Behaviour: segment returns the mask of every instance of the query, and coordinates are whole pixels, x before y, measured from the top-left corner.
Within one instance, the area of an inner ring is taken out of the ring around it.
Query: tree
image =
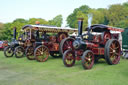
[[[89,12],[93,15],[92,24],[104,24],[105,18],[104,19],[105,16],[101,10],[93,9],[92,8]]]
[[[61,27],[62,23],[63,20],[62,15],[57,15],[56,17],[51,20],[49,20],[49,25],[54,25],[60,27]]]
[[[9,40],[10,41],[12,37],[12,33],[10,32],[13,30],[10,30],[11,24],[12,23],[8,23],[4,24],[4,27],[3,27],[0,37],[1,35],[1,40]]]
[[[84,5],[78,8],[74,9],[73,13],[70,14],[67,18],[67,22],[68,26],[72,27],[73,28],[77,28],[78,27],[78,23],[76,22],[78,22],[78,18],[84,18],[84,22],[83,27],[85,28],[87,25],[87,19],[88,21],[87,14],[88,14],[90,9],[87,5]]]
[[[48,21],[45,20],[41,18],[31,18],[28,20],[28,24],[30,24],[34,25],[36,21],[39,21],[41,23],[39,24],[48,25]]]
[[[16,37],[17,36],[19,36],[21,32],[22,33],[23,32],[22,29],[23,26],[29,23],[28,22],[28,21],[24,19],[20,18],[17,19],[16,19],[11,23],[10,27],[7,28],[11,31],[11,34],[13,34],[13,28],[16,27],[17,33]]]
[[[24,23],[27,24],[29,22],[27,20],[20,18],[18,18],[14,20],[13,23],[16,22]]]
[[[2,36],[4,24],[2,23],[0,23],[0,40],[2,40],[3,34]]]
[[[128,2],[124,2],[126,3],[123,3],[123,6],[126,8],[128,8]]]
[[[103,18],[103,22],[99,24],[101,24],[108,25],[109,21],[107,17],[108,13],[108,9],[104,8],[100,8],[96,9],[101,12],[99,13],[103,14],[101,15],[105,17],[101,17]]]
[[[111,5],[109,8],[107,17],[109,21],[109,25],[119,27],[127,27],[125,26],[124,26],[127,22],[128,18],[127,20],[128,13],[127,8],[122,5],[118,4],[114,4],[116,5]],[[124,25],[120,25],[123,23]]]

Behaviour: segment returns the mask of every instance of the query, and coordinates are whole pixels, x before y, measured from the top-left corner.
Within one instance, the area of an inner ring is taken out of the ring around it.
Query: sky
[[[17,18],[23,18],[28,20],[30,18],[41,18],[46,20],[50,20],[54,18],[56,16],[60,14],[63,16],[63,26],[67,25],[66,24],[66,20],[67,16],[71,14],[75,8],[78,8],[83,5],[87,5],[91,8],[107,8],[112,4],[121,4],[125,2],[128,2],[128,0],[0,0],[0,22],[4,23],[11,22]]]

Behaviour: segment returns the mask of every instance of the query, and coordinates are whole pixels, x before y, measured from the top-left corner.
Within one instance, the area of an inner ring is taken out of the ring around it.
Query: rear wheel
[[[68,50],[64,52],[63,57],[63,62],[66,67],[72,67],[75,63],[75,56],[73,51],[69,50]]]
[[[84,69],[91,69],[93,67],[94,63],[94,55],[92,51],[88,50],[86,51],[85,51],[82,57],[82,65]]]
[[[12,47],[8,46],[4,48],[4,55],[7,57],[12,57],[14,54],[14,49]]]
[[[25,51],[26,57],[30,60],[35,60],[34,51],[34,47],[30,46],[28,48],[27,46],[26,53]]]
[[[108,40],[105,46],[105,58],[108,64],[112,65],[117,64],[119,63],[120,59],[120,55],[121,51],[120,44],[117,40],[111,39],[112,40]]]
[[[66,38],[62,40],[60,44],[60,48],[59,46],[60,50],[60,52],[63,56],[63,53],[67,50],[73,50],[74,48],[73,47],[73,43],[74,39],[72,38]]]
[[[64,39],[69,36],[68,35],[67,33],[58,33],[58,37],[57,35],[58,38],[57,39],[59,43]]]
[[[18,46],[17,48],[16,46],[14,53],[17,59],[18,58],[22,58],[24,55],[24,48],[20,46]]]
[[[49,50],[46,46],[42,45],[40,46],[39,46],[35,49],[34,54],[35,57],[37,61],[41,62],[45,62],[48,58],[49,54]]]

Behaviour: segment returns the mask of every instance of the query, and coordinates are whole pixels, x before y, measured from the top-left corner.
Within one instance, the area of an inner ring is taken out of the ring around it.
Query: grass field
[[[3,52],[0,52],[0,85],[128,85],[128,60],[122,59],[118,65],[112,65],[114,66],[109,65],[105,62],[100,62],[94,65],[94,67],[90,70],[85,70],[82,68],[81,61],[77,62],[76,63],[74,67],[68,68],[64,66],[61,58],[56,59],[51,57],[50,56],[47,62],[42,63],[35,61],[31,61],[26,58],[26,57],[18,59],[14,57],[10,58],[5,58]]]

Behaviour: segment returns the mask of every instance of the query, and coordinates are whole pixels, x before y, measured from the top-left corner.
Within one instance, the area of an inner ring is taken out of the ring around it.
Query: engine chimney
[[[78,36],[81,37],[82,33],[83,20],[83,18],[78,18]]]
[[[16,27],[14,27],[13,31],[13,35],[15,41],[16,39]]]

